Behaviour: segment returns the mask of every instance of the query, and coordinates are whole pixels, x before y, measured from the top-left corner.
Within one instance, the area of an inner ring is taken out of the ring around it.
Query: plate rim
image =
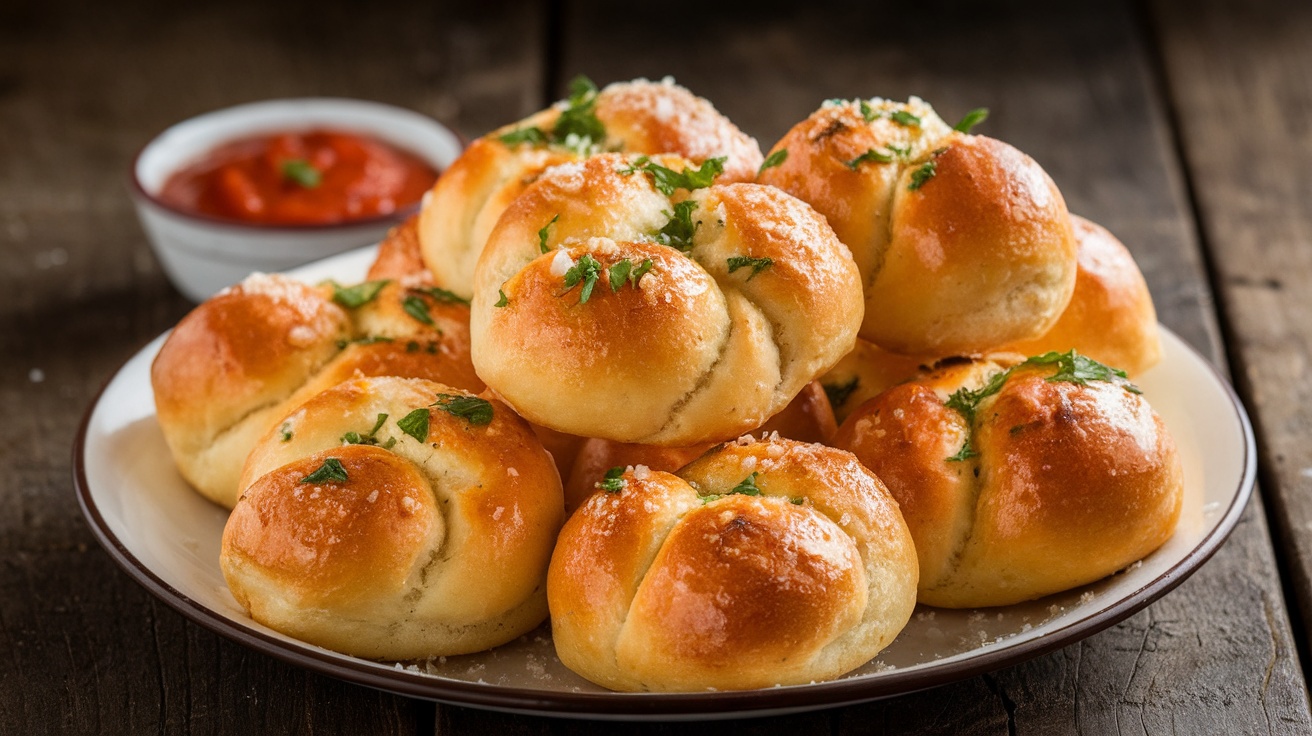
[[[685,693],[643,693],[550,691],[489,683],[476,683],[392,668],[372,661],[330,651],[305,642],[288,643],[237,622],[201,604],[162,579],[134,555],[112,531],[94,501],[85,463],[86,444],[91,422],[107,390],[130,363],[155,343],[163,333],[129,356],[102,385],[84,413],[72,446],[73,483],[79,507],[96,539],[128,576],[190,621],[257,652],[300,667],[352,683],[405,696],[477,708],[563,718],[676,720],[767,716],[855,704],[913,693],[1012,666],[1067,646],[1122,622],[1174,589],[1210,559],[1232,533],[1252,497],[1256,481],[1256,451],[1253,427],[1242,402],[1216,365],[1164,325],[1158,325],[1204,365],[1227,399],[1243,433],[1243,460],[1239,486],[1220,520],[1191,550],[1160,575],[1105,609],[1037,637],[1006,647],[984,649],[968,657],[933,668],[891,672],[877,679],[845,678],[803,685],[750,690]]]

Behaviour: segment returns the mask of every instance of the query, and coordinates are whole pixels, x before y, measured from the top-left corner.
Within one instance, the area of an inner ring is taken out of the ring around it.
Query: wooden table
[[[1305,672],[1312,593],[1312,71],[1312,7],[1219,0],[1136,4],[1020,2],[964,8],[924,1],[866,10],[765,2],[725,9],[691,1],[653,4],[640,15],[591,0],[547,4],[464,3],[462,8],[374,3],[368,14],[333,2],[277,4],[238,0],[201,11],[170,2],[16,4],[9,0],[0,14],[0,388],[0,733],[714,733],[727,725],[603,724],[506,715],[397,697],[310,674],[240,647],[188,622],[128,579],[95,543],[73,500],[69,446],[87,404],[120,363],[191,308],[165,280],[127,199],[126,173],[135,150],[169,123],[232,103],[279,96],[342,95],[395,103],[430,114],[471,137],[542,107],[579,71],[603,81],[672,74],[768,145],[828,97],[922,95],[951,119],[981,104],[994,112],[984,130],[1035,156],[1059,184],[1073,210],[1105,224],[1130,246],[1147,275],[1163,322],[1233,375],[1255,423],[1260,453],[1260,492],[1221,552],[1177,590],[1115,628],[1019,666],[914,695],[821,712],[731,724],[750,733],[1307,733],[1312,731]]]

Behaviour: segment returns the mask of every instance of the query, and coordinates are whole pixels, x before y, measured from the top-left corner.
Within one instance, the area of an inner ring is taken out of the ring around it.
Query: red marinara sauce
[[[221,145],[196,162],[169,176],[159,196],[163,203],[185,211],[254,224],[287,225],[325,225],[386,215],[415,204],[434,183],[439,172],[415,155],[368,136],[335,130],[315,130],[307,132],[290,132],[246,138]]]

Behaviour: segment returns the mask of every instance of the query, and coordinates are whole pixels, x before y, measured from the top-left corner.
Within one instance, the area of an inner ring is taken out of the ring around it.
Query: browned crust
[[[1173,440],[1147,402],[1118,382],[1089,381],[1087,385],[1048,381],[1054,369],[1022,368],[1011,376],[997,394],[980,402],[971,434],[961,413],[944,405],[949,395],[960,387],[977,388],[1002,366],[960,364],[888,390],[859,409],[841,426],[834,443],[851,451],[884,481],[901,505],[921,561],[920,602],[949,607],[1008,605],[1095,581],[1129,565],[1163,544],[1175,530],[1183,495],[1180,463]],[[953,461],[969,437],[977,456]]]

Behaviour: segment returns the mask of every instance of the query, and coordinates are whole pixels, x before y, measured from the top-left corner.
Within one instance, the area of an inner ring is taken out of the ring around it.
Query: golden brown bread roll
[[[243,494],[225,526],[220,563],[232,593],[258,622],[307,642],[359,657],[413,659],[478,651],[504,643],[536,627],[546,616],[544,576],[563,512],[559,479],[550,458],[527,425],[505,406],[431,381],[385,377],[347,381],[310,399],[256,445],[242,473]]]
[[[529,421],[571,434],[644,444],[687,445],[725,439],[755,428],[783,408],[806,385],[851,349],[862,314],[859,278],[846,249],[812,208],[775,188],[752,184],[711,185],[706,166],[695,169],[676,157],[636,158],[604,154],[549,169],[509,207],[489,239],[479,264],[471,316],[472,353],[479,376]]]
[[[898,502],[915,542],[920,564],[920,603],[955,608],[1003,605],[1033,599],[1100,579],[1146,556],[1172,536],[1182,505],[1182,472],[1175,445],[1164,424],[1136,389],[1106,367],[1073,353],[1052,353],[1025,361],[1007,373],[1001,365],[985,361],[958,362],[892,388],[860,407],[839,429],[834,445],[851,451],[886,484]]]
[[[582,443],[572,464],[572,472],[563,475],[567,513],[571,513],[588,497],[598,490],[597,485],[611,468],[644,465],[653,470],[674,472],[709,450],[716,443],[705,443],[684,447],[665,447],[617,442],[592,437]],[[765,436],[775,432],[782,437],[803,442],[823,443],[828,441],[838,428],[825,391],[818,381],[812,381],[779,413],[751,434]]]
[[[906,104],[878,99],[828,103],[787,133],[770,155],[787,157],[762,172],[758,180],[781,188],[814,206],[825,217],[852,253],[863,278],[867,306],[860,336],[887,350],[908,355],[935,357],[981,353],[1014,341],[1039,337],[1053,325],[1070,299],[1075,277],[1075,244],[1064,199],[1043,169],[1029,157],[999,140],[952,131],[927,104],[915,97]]]
[[[331,286],[311,287],[284,276],[256,274],[204,302],[180,321],[160,349],[150,371],[158,419],[177,466],[187,482],[209,499],[230,509],[237,500],[239,470],[254,443],[292,407],[351,376],[398,375],[431,379],[471,390],[483,390],[469,357],[468,306],[436,291],[402,281],[374,282],[346,291],[347,297]]]
[[[913,611],[917,576],[915,552],[896,505],[878,479],[848,454],[828,447],[785,440],[757,441],[746,439],[717,448],[675,475],[638,466],[611,480],[606,492],[594,495],[570,517],[560,535],[547,578],[554,644],[562,662],[585,678],[611,689],[627,691],[677,691],[742,689],[805,683],[836,677],[871,659],[897,635]]]
[[[676,153],[698,164],[713,158],[724,157],[723,182],[752,181],[763,158],[756,140],[744,134],[708,102],[667,79],[660,82],[641,80],[611,84],[599,92],[577,79],[570,99],[475,140],[434,185],[421,210],[419,235],[424,260],[439,284],[467,298],[472,296],[475,265],[488,236],[507,205],[547,167],[600,151],[620,151],[643,154]]]
[[[1078,267],[1074,291],[1070,302],[1056,324],[1040,338],[1007,346],[1005,350],[1030,355],[1074,349],[1100,362],[1122,368],[1131,378],[1140,374],[1160,361],[1161,353],[1155,309],[1144,278],[1128,249],[1106,229],[1084,218],[1072,215],[1072,223],[1078,246]]]

